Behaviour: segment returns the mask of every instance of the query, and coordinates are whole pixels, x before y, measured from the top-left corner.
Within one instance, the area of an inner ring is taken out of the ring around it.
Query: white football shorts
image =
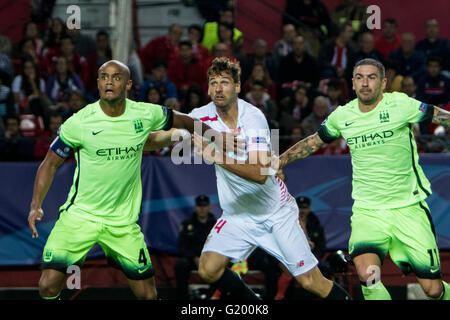
[[[255,248],[259,247],[277,259],[284,264],[293,276],[298,276],[311,270],[319,263],[311,251],[309,244],[298,219],[298,209],[296,205],[286,205],[268,219],[262,223],[258,223],[252,220],[247,213],[222,216],[211,230],[204,245],[202,252],[212,251],[227,257],[234,263],[246,260]]]

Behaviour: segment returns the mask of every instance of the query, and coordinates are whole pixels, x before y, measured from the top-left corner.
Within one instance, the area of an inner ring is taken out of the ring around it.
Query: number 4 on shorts
[[[144,266],[148,265],[147,264],[147,258],[146,258],[144,249],[142,249],[144,248],[140,249],[139,255],[139,259],[138,261],[139,263],[143,263]]]

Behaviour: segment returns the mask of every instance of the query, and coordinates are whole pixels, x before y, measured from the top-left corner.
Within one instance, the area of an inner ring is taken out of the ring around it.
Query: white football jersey
[[[245,215],[254,221],[261,222],[265,220],[276,212],[282,207],[286,205],[295,205],[295,201],[288,191],[284,182],[273,173],[268,177],[263,185],[242,178],[216,164],[215,168],[217,179],[217,186],[220,205],[223,211],[223,216],[232,215]],[[229,158],[248,160],[248,153],[252,151],[271,151],[271,138],[270,131],[265,116],[259,109],[243,100],[238,99],[238,118],[236,130],[240,133],[238,137],[246,140],[246,149],[244,155],[239,157],[233,153],[228,154]],[[222,121],[217,111],[214,103],[210,102],[209,104],[191,111],[190,116],[200,120],[215,130],[221,132],[231,132],[230,128]]]

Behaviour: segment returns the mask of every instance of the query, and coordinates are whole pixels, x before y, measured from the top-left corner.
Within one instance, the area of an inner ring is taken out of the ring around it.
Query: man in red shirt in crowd
[[[382,34],[375,41],[374,49],[377,50],[383,54],[383,58],[387,60],[391,52],[399,48],[401,43],[401,39],[397,33],[397,23],[395,19],[391,18],[388,18],[383,21],[382,30]]]
[[[148,42],[147,45],[139,50],[138,53],[143,65],[145,74],[150,76],[154,62],[160,60],[169,61],[171,57],[178,54],[178,45],[183,34],[183,27],[178,24],[172,24],[169,28],[168,34],[164,36],[157,37]]]

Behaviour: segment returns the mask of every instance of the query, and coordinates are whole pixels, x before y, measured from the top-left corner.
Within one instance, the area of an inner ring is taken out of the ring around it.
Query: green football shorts
[[[82,266],[88,252],[93,247],[95,243],[99,243],[105,254],[110,265],[123,271],[127,278],[133,280],[141,280],[149,278],[153,276],[154,272],[147,247],[142,233],[139,226],[135,223],[127,226],[112,226],[97,222],[84,219],[76,215],[63,211],[60,216],[51,232],[44,248],[41,269],[54,269],[66,273],[67,267],[74,265]]]
[[[436,240],[435,232],[428,206],[424,200],[413,205],[401,208],[377,210],[357,208],[353,208],[353,214],[351,218],[351,235],[349,241],[349,253],[352,259],[357,256],[366,253],[377,253],[382,263],[388,251],[394,263],[406,274],[412,271],[417,277],[425,279],[438,279],[442,277],[441,273],[439,253]]]

